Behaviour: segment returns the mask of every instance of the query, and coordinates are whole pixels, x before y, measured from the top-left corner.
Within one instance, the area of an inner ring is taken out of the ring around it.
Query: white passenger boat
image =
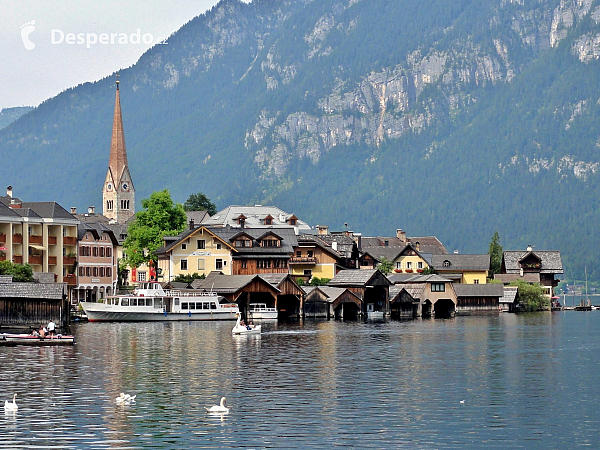
[[[235,320],[239,312],[238,306],[234,303],[221,302],[216,293],[192,292],[183,292],[175,290],[164,290],[158,282],[141,282],[138,287],[132,294],[124,295],[110,296],[98,302],[81,302],[82,307],[89,321],[173,321],[196,320]]]
[[[249,311],[249,317],[253,319],[278,319],[278,312],[276,308],[272,308],[268,307],[265,303],[251,303]]]

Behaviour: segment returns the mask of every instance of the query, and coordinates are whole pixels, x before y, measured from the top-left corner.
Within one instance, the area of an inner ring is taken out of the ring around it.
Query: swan
[[[5,401],[5,403],[4,407],[5,411],[14,411],[18,410],[18,407],[16,403],[16,398],[17,394],[15,393],[13,397],[13,399],[12,403],[8,402],[8,400]]]
[[[225,401],[226,401],[225,397],[222,397],[219,406],[215,405],[210,407],[211,408],[205,408],[207,412],[215,414],[228,414],[229,412],[229,408],[225,407]]]
[[[131,402],[135,402],[136,395],[131,396],[131,395],[123,393],[120,393],[120,394],[115,400],[117,404],[125,405],[129,405]]]

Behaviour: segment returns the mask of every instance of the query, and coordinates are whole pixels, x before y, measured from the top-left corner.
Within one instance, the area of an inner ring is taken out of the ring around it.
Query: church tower
[[[120,223],[124,223],[135,214],[135,192],[128,166],[123,127],[120,102],[119,81],[117,77],[116,86],[116,94],[111,145],[108,170],[103,188],[103,215],[110,219]]]

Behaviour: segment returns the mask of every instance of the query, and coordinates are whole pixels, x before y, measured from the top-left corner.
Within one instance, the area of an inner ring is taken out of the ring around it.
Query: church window
[[[113,209],[113,200],[107,200],[106,202],[107,208],[107,210],[112,211]]]

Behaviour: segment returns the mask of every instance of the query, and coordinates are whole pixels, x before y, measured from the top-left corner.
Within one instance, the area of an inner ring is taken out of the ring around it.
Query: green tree
[[[543,287],[539,284],[533,284],[527,283],[521,280],[517,280],[509,285],[518,287],[518,303],[520,309],[527,312],[544,310],[549,308],[550,304],[548,298],[543,293]]]
[[[380,262],[377,266],[377,270],[378,268],[382,273],[387,274],[391,273],[393,269],[393,262],[388,260],[384,257],[382,257]]]
[[[420,274],[423,275],[428,275],[435,274],[435,270],[432,267],[428,267],[422,270],[424,271]]]
[[[330,280],[329,278],[324,278],[312,277],[310,281],[310,285],[313,286],[323,286],[327,284]]]
[[[490,243],[489,248],[490,261],[491,265],[491,274],[494,275],[500,273],[502,260],[503,250],[502,246],[500,244],[500,238],[498,232],[496,231],[493,236]]]
[[[29,264],[16,264],[9,261],[0,261],[0,275],[12,275],[14,282],[29,282],[33,281],[33,270]]]
[[[197,211],[206,210],[209,215],[215,215],[217,211],[215,204],[210,201],[203,193],[198,193],[194,194],[191,194],[183,205],[185,211]]]
[[[126,265],[130,267],[138,267],[142,264],[152,262],[157,266],[157,257],[154,252],[164,245],[163,237],[169,235],[178,235],[185,227],[187,219],[182,205],[173,202],[168,190],[151,193],[150,198],[142,201],[143,210],[136,213],[134,221],[129,225],[128,236],[123,245],[126,256]]]
[[[206,278],[205,274],[200,275],[196,272],[192,273],[194,274],[181,274],[176,276],[172,281],[177,282],[191,283],[192,282],[196,279],[204,279]]]

